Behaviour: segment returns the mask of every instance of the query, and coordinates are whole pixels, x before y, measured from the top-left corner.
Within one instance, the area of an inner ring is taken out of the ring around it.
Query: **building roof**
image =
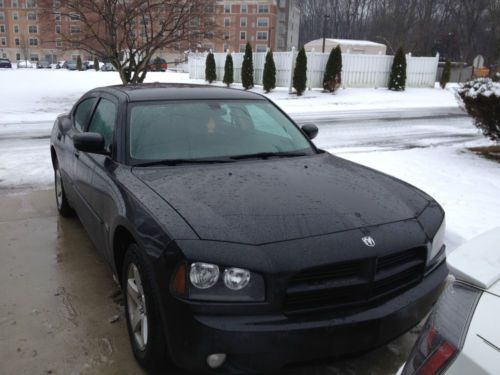
[[[351,45],[368,46],[372,46],[385,47],[385,45],[383,44],[370,41],[366,40],[343,39],[330,38],[326,38],[326,41],[338,44],[345,45]],[[315,42],[321,42],[322,44],[323,39],[321,38],[319,39],[313,40],[305,44],[307,44]]]

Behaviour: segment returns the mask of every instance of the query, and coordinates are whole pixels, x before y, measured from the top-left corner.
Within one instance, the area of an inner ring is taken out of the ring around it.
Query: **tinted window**
[[[90,124],[88,132],[93,132],[100,133],[103,137],[105,141],[105,146],[108,151],[112,143],[115,126],[116,114],[116,105],[112,102],[105,99],[101,99],[95,111]]]
[[[90,115],[90,110],[91,111],[97,99],[98,98],[88,98],[81,102],[76,109],[74,115],[74,123],[77,130],[83,131]]]
[[[302,152],[313,153],[311,146],[296,126],[271,104],[265,101],[214,101],[203,102],[195,101],[171,102],[140,103],[132,104],[129,115],[129,151],[132,159],[144,161],[172,159],[190,159],[220,157],[227,157],[265,152]]]

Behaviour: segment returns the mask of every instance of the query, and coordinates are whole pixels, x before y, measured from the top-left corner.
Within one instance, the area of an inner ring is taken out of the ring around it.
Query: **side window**
[[[113,140],[113,136],[115,128],[116,113],[117,113],[116,105],[112,102],[106,99],[101,99],[95,111],[90,124],[88,132],[100,133],[103,137],[105,141],[105,148],[109,151]]]
[[[91,111],[94,105],[98,98],[89,98],[84,100],[79,104],[74,113],[74,123],[77,130],[83,131],[90,115],[90,111]]]

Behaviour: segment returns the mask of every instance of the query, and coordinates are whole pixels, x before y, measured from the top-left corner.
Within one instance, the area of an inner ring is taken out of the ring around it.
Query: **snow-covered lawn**
[[[321,124],[316,144],[342,157],[371,167],[405,180],[427,192],[438,200],[446,210],[448,227],[447,240],[451,248],[476,235],[500,224],[500,164],[478,157],[467,150],[467,146],[491,144],[480,136],[468,118],[453,119],[434,119],[418,124],[412,124],[405,120],[371,125],[361,122]],[[0,103],[0,190],[14,187],[49,188],[52,182],[48,135],[56,115],[71,108],[72,104],[85,92],[95,87],[120,83],[117,74],[113,72],[73,72],[62,70],[47,71],[27,70],[0,70],[0,87],[3,93]],[[268,96],[293,117],[307,118],[322,112],[324,116],[337,111],[379,110],[418,108],[457,107],[453,92],[447,90],[435,89],[411,89],[397,93],[382,89],[344,89],[334,95],[308,90],[302,98],[291,95],[283,88],[275,91]],[[168,72],[148,74],[148,82],[191,82],[186,74]],[[253,91],[262,92],[260,87]]]
[[[53,121],[57,114],[69,110],[74,102],[87,91],[96,87],[120,84],[120,80],[117,72],[96,72],[92,70],[82,72],[62,70],[10,69],[0,69],[0,87],[3,93],[0,103],[0,124],[38,121]],[[317,90],[306,91],[303,96],[289,95],[287,88],[279,88],[267,95],[289,114],[319,113],[351,110],[355,111],[364,110],[381,110],[407,108],[457,107],[457,103],[452,92],[428,88],[414,89],[408,89],[404,92],[393,92],[386,89],[341,89],[335,94],[327,94]],[[206,83],[200,80],[190,80],[187,73],[165,72],[150,72],[147,76],[146,82]],[[252,91],[263,93],[262,87],[256,87]],[[237,88],[242,86],[232,85]]]

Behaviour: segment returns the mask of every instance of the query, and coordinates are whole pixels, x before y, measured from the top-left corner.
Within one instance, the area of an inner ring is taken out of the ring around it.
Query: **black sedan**
[[[55,175],[56,203],[61,216],[76,214],[121,283],[132,350],[140,365],[155,372],[169,361],[180,367],[196,372],[242,373],[272,371],[294,362],[343,356],[366,351],[390,341],[415,325],[426,315],[440,293],[448,272],[443,243],[444,211],[430,196],[399,180],[329,154],[310,142],[319,129],[310,124],[299,127],[266,97],[251,92],[204,86],[156,84],[99,88],[86,93],[68,114],[57,117],[51,136],[51,154]]]
[[[0,68],[12,68],[12,65],[9,59],[4,58],[0,58]]]

